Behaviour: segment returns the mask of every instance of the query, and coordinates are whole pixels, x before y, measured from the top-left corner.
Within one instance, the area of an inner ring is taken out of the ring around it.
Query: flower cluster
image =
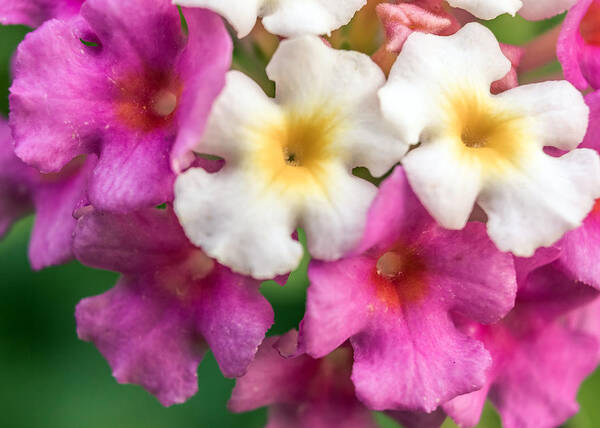
[[[487,398],[497,407],[506,428],[552,428],[577,412],[575,396],[580,383],[600,363],[600,159],[600,0],[412,0],[388,2],[373,0],[204,0],[123,0],[5,0],[0,7],[0,23],[37,26],[20,45],[14,58],[9,120],[0,122],[0,234],[26,213],[37,213],[29,254],[34,270],[76,259],[86,265],[122,273],[113,290],[81,301],[76,309],[78,337],[94,343],[110,364],[117,382],[140,384],[165,405],[184,402],[197,391],[197,365],[210,349],[225,376],[238,378],[229,406],[235,412],[269,405],[269,427],[375,427],[370,410],[384,411],[407,427],[439,427],[448,415],[463,428],[476,425]],[[565,79],[518,85],[521,60],[531,62],[531,49],[500,44],[492,32],[479,22],[508,12],[535,21],[567,11],[566,19],[549,50],[562,62]],[[264,279],[285,283],[288,274],[298,266],[306,249],[310,255],[306,311],[298,331],[264,338],[274,321],[273,309],[258,289]],[[256,52],[269,39],[276,47],[261,70],[276,86],[271,97],[242,64],[232,64],[233,46],[252,45]],[[349,49],[335,49],[336,36],[324,37],[344,25],[350,40],[382,35],[371,56]],[[298,238],[299,228],[306,234],[305,248]]]

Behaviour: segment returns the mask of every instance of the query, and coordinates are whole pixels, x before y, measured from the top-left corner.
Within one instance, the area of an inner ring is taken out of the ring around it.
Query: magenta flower
[[[242,376],[273,321],[273,313],[269,304],[259,292],[259,282],[233,273],[206,256],[203,252],[189,243],[170,208],[163,210],[153,208],[127,215],[121,214],[101,213],[90,208],[78,221],[74,243],[74,251],[79,260],[91,266],[121,272],[122,276],[113,289],[99,296],[84,299],[77,305],[76,314],[79,338],[94,342],[111,366],[117,382],[139,384],[156,396],[164,406],[183,402],[197,391],[197,367],[207,349],[211,349],[224,375],[230,377]]]
[[[598,299],[586,306],[579,307],[597,296],[597,292],[585,285],[571,280],[550,265],[535,270],[530,274],[525,287],[520,289],[515,309],[499,323],[491,326],[484,326],[462,320],[462,329],[483,342],[493,357],[493,365],[488,372],[486,383],[481,390],[456,398],[442,407],[461,427],[471,427],[477,425],[486,397],[490,399],[499,411],[504,428],[552,428],[560,425],[577,412],[576,394],[581,383],[596,367],[600,359],[600,308]],[[579,306],[574,312],[568,312]]]
[[[6,25],[19,24],[26,25],[32,27],[38,27],[44,22],[53,18],[66,19],[73,17],[78,13],[84,0],[4,0],[0,5],[0,24]]]
[[[600,0],[580,0],[568,13],[563,24],[557,45],[557,55],[562,65],[565,77],[579,89],[585,89],[589,86],[595,89],[600,88]]]
[[[296,331],[290,331],[284,336],[267,338],[260,347],[255,359],[250,365],[246,374],[237,381],[229,403],[230,409],[235,412],[242,412],[269,405],[269,412],[267,428],[328,428],[334,426],[349,428],[373,428],[377,427],[369,409],[357,400],[351,378],[353,352],[351,347],[344,345],[320,359],[313,359],[300,350],[296,349],[297,335]],[[388,415],[399,421],[407,428],[438,428],[446,418],[442,410],[429,414],[405,412],[388,412]]]
[[[67,21],[51,21],[28,36],[18,49],[15,66],[15,80],[11,89],[11,125],[15,139],[17,156],[43,172],[56,172],[77,155],[96,153],[100,159],[90,179],[88,197],[96,208],[122,212],[151,206],[173,199],[174,170],[186,167],[192,160],[189,149],[202,132],[212,103],[224,84],[224,75],[231,62],[231,41],[220,17],[205,10],[185,10],[189,33],[185,35],[177,8],[167,0],[157,0],[149,3],[143,0],[89,0],[82,7],[80,16]]]
[[[78,203],[85,198],[85,190],[87,177],[96,163],[93,155],[86,160],[78,158],[65,167],[60,173],[45,175],[26,165],[14,155],[12,141],[8,124],[0,118],[0,238],[15,221],[35,211],[36,217],[29,245],[29,258],[32,267],[37,270],[49,266],[63,263],[72,258],[72,237],[76,222],[72,214]]]
[[[420,204],[410,189],[403,170],[398,168],[383,185],[370,211],[366,230],[362,242],[352,254],[337,262],[312,262],[308,271],[311,282],[307,297],[307,309],[301,330],[302,342],[308,354],[316,358],[322,358],[349,338],[355,353],[352,377],[360,400],[373,410],[397,409],[433,411],[439,404],[461,394],[478,389],[485,383],[485,371],[491,363],[490,356],[481,343],[458,331],[450,320],[449,311],[455,311],[484,323],[496,322],[513,307],[516,288],[515,271],[511,256],[499,252],[488,238],[483,224],[471,222],[461,231],[445,230],[434,221]]]

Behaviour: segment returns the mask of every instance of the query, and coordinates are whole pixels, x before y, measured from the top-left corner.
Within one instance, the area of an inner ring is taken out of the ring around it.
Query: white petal
[[[219,156],[225,158],[230,162],[235,161],[244,154],[251,143],[251,134],[255,128],[261,124],[280,120],[281,113],[280,109],[271,98],[267,97],[263,91],[252,79],[237,71],[231,71],[227,73],[225,87],[213,105],[201,143],[194,149],[198,152]]]
[[[298,265],[302,257],[303,251],[301,244],[290,237],[295,229],[296,218],[293,213],[293,208],[273,199],[247,182],[248,176],[227,167],[215,174],[210,174],[201,169],[190,169],[178,177],[175,186],[175,211],[190,241],[204,250],[207,254],[240,273],[260,279],[269,279],[292,270]]]
[[[403,160],[403,165],[410,183],[420,200],[434,218],[447,229],[463,229],[473,209],[473,206],[482,186],[482,174],[479,165],[466,158],[461,157],[461,152],[454,149],[453,143],[448,141],[437,141],[422,146],[410,152]]]
[[[595,151],[587,149],[577,149],[559,158],[555,158],[540,153],[527,164],[526,169],[512,173],[501,181],[489,183],[477,200],[488,216],[488,234],[500,250],[513,252],[517,256],[528,257],[532,255],[537,247],[552,245],[567,231],[578,227],[592,207],[596,198],[600,197],[600,159]]]
[[[361,239],[368,208],[376,192],[374,186],[353,176],[352,168],[364,165],[381,175],[398,162],[406,150],[406,146],[396,139],[380,113],[376,92],[384,82],[383,74],[368,56],[346,51],[335,51],[313,35],[282,42],[268,70],[278,86],[277,98],[271,101],[250,79],[238,72],[228,72],[225,88],[214,104],[202,141],[195,150],[199,152],[224,157],[225,167],[217,173],[209,174],[201,170],[190,170],[177,179],[175,189],[175,209],[187,236],[208,254],[236,271],[263,279],[288,272],[296,266],[301,256],[301,246],[290,237],[295,228],[304,227],[312,256],[329,260],[339,258]]]
[[[550,81],[546,82],[516,87],[497,96],[498,99],[507,104],[508,108],[530,118],[538,141],[544,146],[552,146],[565,150],[571,150],[578,146],[583,139],[587,130],[589,110],[580,92],[567,81]]]
[[[310,109],[319,106],[335,110],[350,126],[346,126],[340,144],[350,155],[346,158],[348,167],[365,166],[376,176],[381,176],[403,157],[408,149],[408,144],[402,141],[390,126],[383,120],[377,96],[377,90],[381,88],[385,82],[385,77],[382,71],[368,56],[358,52],[333,49],[325,45],[321,39],[313,36],[306,36],[301,38],[286,40],[281,43],[267,68],[268,77],[276,83],[277,93],[276,98],[278,103],[302,110]]]
[[[173,4],[190,7],[199,7],[209,9],[223,16],[234,28],[237,31],[239,39],[245,36],[253,29],[261,8],[266,0],[173,0]]]
[[[276,98],[279,103],[289,105],[311,105],[317,102],[323,103],[332,98],[335,103],[345,103],[349,102],[358,103],[375,93],[385,82],[385,76],[379,67],[366,55],[359,52],[333,49],[327,46],[320,38],[313,36],[305,36],[300,38],[284,40],[280,44],[266,70],[268,77],[276,83]]]
[[[575,4],[578,0],[523,0],[523,6],[518,13],[523,17],[529,20],[539,20],[546,19],[561,13],[568,9]]]
[[[495,37],[488,29],[479,24],[472,23],[466,25],[458,32],[451,36],[443,37],[415,32],[409,37],[390,72],[388,82],[379,92],[383,114],[397,129],[403,140],[413,145],[421,140],[421,134],[426,127],[436,122],[443,113],[440,98],[449,91],[462,86],[468,86],[488,92],[491,83],[503,77],[511,68],[510,62],[502,53]]]
[[[345,132],[344,143],[351,155],[349,166],[363,166],[369,169],[370,173],[376,177],[381,177],[403,158],[410,146],[403,141],[391,125],[383,121],[378,98],[373,94],[369,99],[364,101],[362,105],[357,107],[348,117],[348,121],[354,125]]]
[[[587,127],[588,109],[580,93],[567,82],[550,82],[517,88],[493,97],[489,91],[490,83],[508,71],[509,63],[496,60],[499,54],[497,44],[489,33],[480,31],[478,24],[472,24],[468,40],[471,45],[453,42],[452,37],[411,36],[393,69],[388,83],[379,93],[384,114],[404,135],[412,143],[421,142],[403,161],[410,182],[416,194],[436,220],[448,228],[463,228],[475,200],[488,216],[488,233],[501,250],[509,250],[520,256],[530,255],[539,246],[552,244],[567,231],[579,225],[600,193],[600,167],[597,153],[590,151],[575,150],[559,159],[546,155],[543,150],[546,145],[566,150],[573,150],[584,136]],[[493,45],[496,53],[492,55],[480,47]],[[480,67],[485,71],[481,74],[476,73]]]
[[[464,9],[479,18],[487,20],[492,19],[504,13],[508,13],[514,16],[517,11],[521,8],[523,4],[521,0],[448,0],[449,4],[454,7]],[[534,2],[543,0],[530,0]]]
[[[287,37],[293,37],[308,34],[318,35],[326,34],[348,23],[357,11],[366,4],[366,0],[272,0],[270,6],[268,2],[262,14],[264,27],[272,33]]]
[[[364,230],[365,220],[369,207],[377,192],[377,188],[369,182],[350,175],[343,168],[338,167],[336,172],[331,174],[327,195],[311,195],[305,200],[301,216],[302,220],[300,226],[304,228],[307,236],[307,243],[310,254],[317,259],[326,260],[337,260],[350,250],[361,238]]]

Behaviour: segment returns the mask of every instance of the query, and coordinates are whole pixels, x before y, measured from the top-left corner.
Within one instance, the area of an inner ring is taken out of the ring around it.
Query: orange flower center
[[[588,10],[583,18],[580,23],[580,28],[579,26],[580,33],[583,38],[588,44],[600,46],[600,1],[594,1],[590,6]]]
[[[427,292],[426,271],[426,266],[422,256],[406,247],[398,246],[380,256],[376,263],[372,276],[373,281],[377,288],[376,293],[378,298],[389,308],[397,308],[404,304],[417,302],[423,298]]]
[[[117,117],[130,128],[147,132],[167,126],[171,123],[177,108],[182,88],[180,83],[176,77],[169,73],[146,70],[142,73],[132,74],[116,82],[116,94],[115,94]]]

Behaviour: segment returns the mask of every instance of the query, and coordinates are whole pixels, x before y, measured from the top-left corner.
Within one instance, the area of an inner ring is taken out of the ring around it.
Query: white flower
[[[174,0],[174,3],[182,6],[201,7],[213,10],[225,17],[236,30],[240,38],[244,37],[252,30],[258,17],[263,17],[262,23],[269,32],[286,37],[292,37],[309,34],[316,35],[327,34],[350,21],[354,14],[366,4],[367,0]]]
[[[539,20],[551,17],[563,12],[575,4],[578,0],[447,0],[451,6],[466,10],[477,17],[483,19],[492,19],[504,13],[508,13],[514,16],[517,12],[526,19],[533,20]]]
[[[335,50],[326,46],[317,36],[282,41],[267,69],[268,76],[277,83],[276,99],[268,98],[251,79],[236,71],[228,73],[226,87],[214,105],[205,134],[196,151],[224,157],[226,164],[220,172],[210,174],[201,169],[192,169],[178,177],[175,188],[175,209],[188,237],[208,254],[238,272],[262,279],[289,272],[297,266],[302,256],[302,246],[291,236],[298,226],[305,229],[310,253],[315,258],[329,260],[339,258],[356,244],[362,234],[368,208],[376,193],[376,187],[352,175],[353,166],[367,166],[374,175],[382,175],[401,159],[408,147],[395,137],[381,115],[376,91],[386,82],[383,73],[368,56],[356,52]]]
[[[440,224],[451,229],[463,229],[476,202],[488,215],[488,234],[500,249],[522,256],[530,256],[537,247],[551,245],[567,231],[578,226],[600,196],[600,162],[596,152],[588,149],[575,149],[584,136],[587,128],[588,110],[580,93],[569,82],[558,81],[522,86],[495,96],[490,94],[490,84],[504,76],[510,70],[510,62],[502,55],[498,43],[491,32],[479,24],[469,24],[453,36],[443,37],[414,33],[409,38],[391,71],[388,83],[379,92],[383,114],[403,135],[405,140],[412,144],[420,142],[420,146],[408,153],[403,161],[410,183],[421,201]],[[553,157],[543,152],[546,145],[570,152],[560,157]]]

